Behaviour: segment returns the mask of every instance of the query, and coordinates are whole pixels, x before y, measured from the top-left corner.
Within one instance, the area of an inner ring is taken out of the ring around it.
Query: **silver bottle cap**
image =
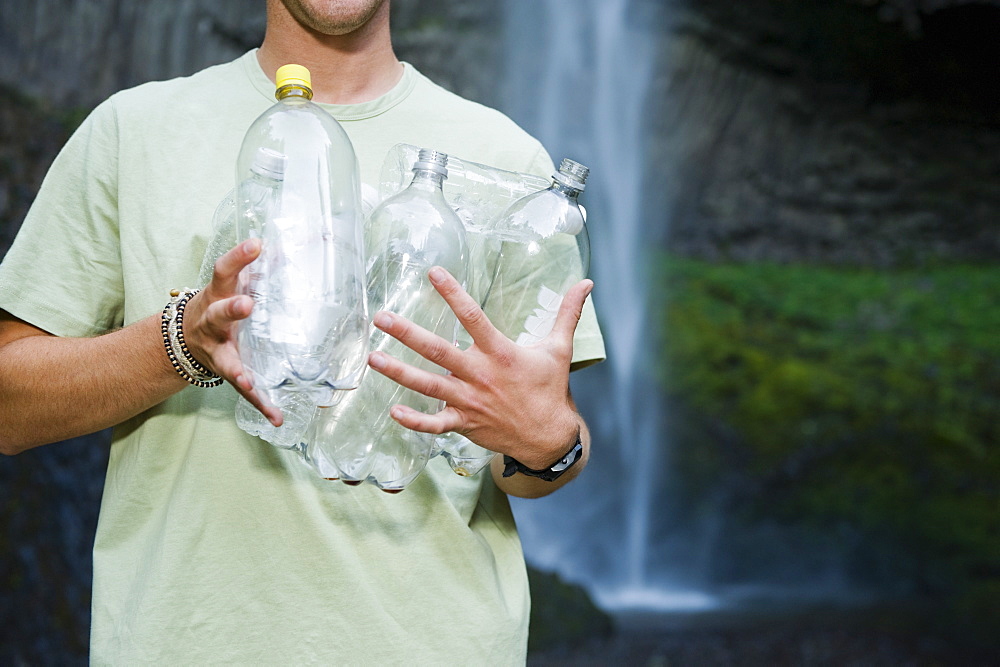
[[[584,165],[567,158],[563,158],[557,173],[553,174],[553,179],[565,186],[573,188],[582,192],[585,188],[585,184],[589,174],[589,168]]]
[[[447,169],[448,155],[444,153],[428,149],[420,149],[417,162],[413,165],[413,170],[427,170],[441,175],[447,179]]]

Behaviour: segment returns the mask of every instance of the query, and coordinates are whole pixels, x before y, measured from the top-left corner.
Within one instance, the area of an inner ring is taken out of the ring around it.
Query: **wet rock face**
[[[88,655],[92,569],[92,550],[108,452],[109,433],[103,432],[27,452],[15,458],[0,460],[0,617],[4,640],[0,642],[0,664],[85,664]]]
[[[177,0],[167,3],[120,0],[87,1],[75,0],[39,0],[31,3],[4,3],[0,8],[0,26],[4,27],[4,39],[0,51],[0,81],[12,85],[26,81],[33,82],[28,94],[47,97],[60,106],[82,106],[91,108],[115,91],[146,81],[186,75],[208,65],[229,60],[246,50],[245,44],[259,45],[264,25],[264,2],[214,2],[210,0]]]
[[[69,135],[66,124],[52,114],[43,111],[12,89],[8,89],[0,85],[0,258],[6,253],[54,156]]]
[[[653,93],[651,179],[670,178],[669,197],[664,200],[666,240],[673,252],[712,259],[797,261],[884,266],[937,261],[982,261],[1000,256],[1000,193],[994,176],[1000,172],[1000,88],[986,68],[1000,56],[1000,42],[990,36],[1000,30],[1000,5],[936,2],[934,13],[906,13],[907,3],[877,3],[877,8],[829,0],[813,3],[771,3],[753,0],[743,3],[706,2],[676,16]],[[667,173],[656,165],[675,165]]]
[[[495,0],[474,2],[463,2],[452,0],[392,0],[392,24],[394,48],[398,58],[413,64],[433,81],[462,96],[490,106],[498,106],[501,102],[497,84],[503,65],[502,38],[503,20],[502,3]]]

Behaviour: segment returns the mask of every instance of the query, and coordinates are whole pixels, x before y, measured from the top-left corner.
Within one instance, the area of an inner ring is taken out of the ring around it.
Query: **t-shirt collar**
[[[411,92],[416,82],[415,70],[410,64],[403,62],[403,75],[394,87],[384,94],[370,101],[354,104],[319,104],[340,122],[362,120],[382,114],[403,101]],[[241,59],[246,73],[253,86],[270,101],[274,102],[274,83],[269,79],[260,66],[257,57],[257,48],[245,53]]]

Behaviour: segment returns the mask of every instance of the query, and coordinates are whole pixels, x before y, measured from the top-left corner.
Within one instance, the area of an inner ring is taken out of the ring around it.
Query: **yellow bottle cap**
[[[296,85],[311,89],[311,78],[309,70],[305,67],[297,64],[287,64],[278,68],[276,75],[276,88],[278,89],[288,85]]]

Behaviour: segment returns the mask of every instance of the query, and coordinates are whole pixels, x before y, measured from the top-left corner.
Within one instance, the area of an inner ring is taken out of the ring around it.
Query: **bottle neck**
[[[435,190],[442,191],[444,176],[441,174],[433,171],[422,169],[415,169],[413,178],[410,187],[422,190]]]
[[[282,179],[257,171],[252,170],[249,181],[263,188],[272,189],[276,187],[282,183]]]
[[[581,191],[582,190],[564,184],[554,179],[549,189],[559,193],[576,202]]]
[[[288,84],[278,89],[275,94],[276,99],[280,101],[287,99],[298,99],[311,100],[313,96],[312,90],[304,85],[296,84]]]

